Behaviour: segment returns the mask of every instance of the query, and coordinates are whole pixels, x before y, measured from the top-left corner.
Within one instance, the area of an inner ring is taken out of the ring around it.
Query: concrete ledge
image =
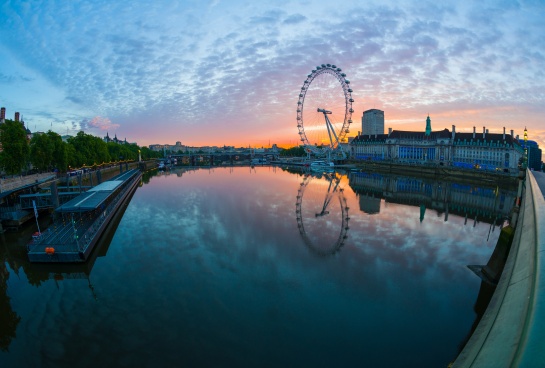
[[[536,180],[545,181],[545,174],[540,172],[534,173],[528,170],[527,181],[531,190],[534,204],[535,228],[534,227],[536,242],[534,251],[535,263],[535,271],[533,279],[533,293],[529,296],[530,300],[529,308],[523,334],[523,339],[520,344],[514,364],[518,367],[535,367],[539,365],[545,365],[545,257],[545,201],[544,194],[538,185]]]
[[[533,367],[545,361],[545,356],[543,351],[545,314],[545,289],[545,270],[543,266],[544,235],[545,223],[543,196],[532,174],[528,172],[518,221],[510,253],[503,272],[491,301],[476,330],[454,363],[453,367]]]

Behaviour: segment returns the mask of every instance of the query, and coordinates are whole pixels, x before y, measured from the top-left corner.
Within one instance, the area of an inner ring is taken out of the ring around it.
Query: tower
[[[376,109],[371,109],[363,112],[362,121],[362,130],[361,134],[364,135],[368,134],[372,135],[379,134],[384,134],[384,111]]]
[[[432,130],[431,125],[431,120],[429,116],[429,114],[426,120],[426,126],[425,135],[428,136],[430,135]]]

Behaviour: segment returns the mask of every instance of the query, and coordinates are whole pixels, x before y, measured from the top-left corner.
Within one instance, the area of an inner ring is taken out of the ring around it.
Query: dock
[[[98,240],[115,214],[136,189],[142,174],[138,169],[127,171],[84,192],[56,209],[54,223],[46,230],[33,236],[33,241],[28,247],[28,255],[30,262],[49,263],[79,263],[87,260]]]

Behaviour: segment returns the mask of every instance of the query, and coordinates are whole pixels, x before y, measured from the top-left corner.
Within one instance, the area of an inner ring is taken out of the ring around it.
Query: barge
[[[54,223],[45,231],[35,235],[33,240],[28,246],[28,257],[30,262],[45,263],[78,263],[85,262],[89,257],[99,239],[118,210],[129,198],[136,189],[142,175],[140,171],[135,169],[127,171],[108,181],[104,182],[85,192],[56,209]]]

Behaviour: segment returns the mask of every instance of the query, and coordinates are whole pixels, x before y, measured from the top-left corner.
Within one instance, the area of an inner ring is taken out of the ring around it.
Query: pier
[[[43,232],[35,234],[33,242],[28,246],[28,257],[31,262],[63,262],[67,263],[86,262],[96,243],[112,218],[121,206],[130,196],[136,188],[142,173],[137,169],[127,171],[82,193],[56,209],[55,214],[56,218],[53,225]]]

